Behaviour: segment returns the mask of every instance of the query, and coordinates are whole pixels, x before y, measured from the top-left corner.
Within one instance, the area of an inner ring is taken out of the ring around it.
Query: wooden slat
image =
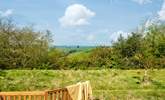
[[[48,92],[45,92],[44,100],[48,100]]]
[[[28,97],[28,100],[32,100],[32,96],[30,94]]]
[[[42,96],[40,94],[38,97],[39,99],[37,100],[42,100]]]
[[[11,100],[11,96],[9,94],[7,97],[8,100]]]
[[[23,98],[23,100],[26,100],[26,95],[24,95]]]
[[[61,91],[58,91],[58,100],[61,100]]]
[[[70,97],[66,88],[59,88],[61,89],[57,89],[49,91],[33,91],[29,92],[25,91],[21,92],[0,92],[0,96],[3,96],[3,100],[44,100],[42,99],[47,100],[72,100],[68,98],[70,98]]]
[[[14,97],[12,96],[11,95],[10,100],[13,100]]]
[[[58,98],[60,97],[58,97],[59,93],[57,92],[56,92],[56,99],[59,100]]]
[[[56,92],[59,94],[57,94],[58,96],[58,100],[60,100],[60,91]]]
[[[57,96],[56,95],[56,91],[54,94],[54,100],[56,100]]]
[[[52,99],[53,93],[49,93],[51,94],[48,96],[50,96],[50,100],[54,100]]]
[[[33,98],[33,100],[37,100],[37,95],[34,95]]]
[[[18,98],[18,100],[21,100],[21,95],[19,95]]]
[[[16,100],[16,96],[14,94],[13,99],[14,100]]]
[[[66,96],[66,91],[64,90],[65,91],[61,91],[63,92],[62,95],[62,100],[66,100],[67,99]]]
[[[6,100],[6,96],[4,94],[3,99],[4,100]]]

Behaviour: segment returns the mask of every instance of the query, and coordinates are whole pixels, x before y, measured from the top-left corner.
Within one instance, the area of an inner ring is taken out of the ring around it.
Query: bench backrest
[[[0,92],[0,100],[72,100],[69,94],[68,93],[67,89],[65,88],[59,88],[61,89],[57,89],[48,91],[39,91],[23,92]]]

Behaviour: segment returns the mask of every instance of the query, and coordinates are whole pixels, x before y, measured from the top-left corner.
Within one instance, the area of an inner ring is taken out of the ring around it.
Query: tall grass
[[[24,91],[43,90],[52,89],[61,87],[65,87],[65,86],[77,83],[77,82],[89,80],[91,83],[93,90],[95,98],[96,97],[107,99],[112,98],[122,100],[127,100],[126,97],[130,100],[142,99],[143,100],[154,100],[157,98],[161,100],[165,97],[165,70],[148,70],[148,78],[149,84],[145,85],[143,84],[144,70],[110,70],[106,69],[108,70],[5,70],[0,72],[0,90],[3,91]]]

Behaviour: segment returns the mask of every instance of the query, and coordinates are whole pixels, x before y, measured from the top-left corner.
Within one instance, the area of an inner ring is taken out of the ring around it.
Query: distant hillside
[[[98,47],[96,46],[54,46],[55,48],[60,49],[61,49],[65,52],[67,52],[72,53],[81,51],[86,52],[90,51],[92,49]]]

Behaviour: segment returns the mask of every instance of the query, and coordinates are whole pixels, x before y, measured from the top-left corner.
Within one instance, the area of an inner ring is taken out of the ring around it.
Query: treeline
[[[29,69],[38,68],[38,66],[43,66],[41,65],[47,62],[47,58],[49,45],[49,37],[48,39],[49,32],[36,32],[30,27],[25,27],[21,28],[16,26],[13,22],[12,20],[6,19],[1,19],[0,22],[0,68],[3,69],[24,69],[28,68]]]
[[[49,31],[41,32],[37,32],[30,27],[26,27],[20,28],[13,24],[8,20],[0,20],[0,69],[98,69],[107,68],[130,69],[136,69],[159,68],[165,68],[165,24],[157,25],[153,25],[143,31],[139,32],[134,32],[130,34],[126,39],[121,35],[116,42],[112,43],[112,46],[102,46],[94,48],[94,49],[82,52],[65,52],[61,49],[55,48],[50,47],[51,36]]]
[[[161,24],[163,25],[155,25],[151,26],[143,32],[142,33],[140,32],[132,33],[129,37],[125,39],[121,36],[119,37],[118,42],[114,43],[113,45],[114,55],[116,55],[114,58],[116,62],[115,62],[117,66],[116,67],[120,66],[119,68],[129,69],[134,68],[146,68],[144,69],[151,68],[165,68],[165,25]]]
[[[49,61],[52,66],[53,70],[54,68],[65,69],[95,69],[108,68],[129,69],[146,69],[151,68],[149,69],[155,68],[159,69],[160,68],[165,68],[165,24],[160,24],[162,25],[153,25],[146,29],[142,31],[138,32],[133,32],[126,38],[124,38],[121,34],[117,41],[112,44],[112,46],[106,46],[98,47],[87,52],[82,52],[75,55],[69,56],[68,55],[68,54],[56,49],[54,49],[50,52],[49,53]]]

